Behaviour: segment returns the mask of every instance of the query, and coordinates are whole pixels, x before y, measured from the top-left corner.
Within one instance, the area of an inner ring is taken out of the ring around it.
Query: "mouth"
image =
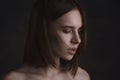
[[[69,48],[68,51],[69,54],[74,55],[76,52],[77,48]]]

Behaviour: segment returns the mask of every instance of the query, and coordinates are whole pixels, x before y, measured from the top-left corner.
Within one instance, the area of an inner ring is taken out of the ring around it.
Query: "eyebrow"
[[[74,26],[66,25],[61,25],[62,24],[58,22],[56,23],[60,25],[62,26],[60,27],[65,28],[69,28],[74,29],[75,27]],[[78,28],[78,29],[82,29],[83,27],[83,25]]]
[[[76,27],[72,26],[68,26],[67,25],[63,26],[60,27],[64,28],[69,28],[74,29]],[[82,29],[84,27],[81,26],[77,29]]]

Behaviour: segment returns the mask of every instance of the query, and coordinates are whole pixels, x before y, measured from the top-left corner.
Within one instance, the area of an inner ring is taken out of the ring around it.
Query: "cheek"
[[[60,34],[58,38],[59,38],[59,43],[60,43],[62,47],[68,47],[70,45],[71,37],[70,35],[66,34]]]
[[[55,48],[63,49],[69,46],[70,44],[70,36],[68,36],[60,34],[57,34],[53,36],[52,39],[52,44],[54,47]]]
[[[70,44],[71,39],[71,35],[70,34],[66,34],[59,30],[55,30],[51,32],[50,41],[51,44],[53,48],[58,50],[59,49],[63,49],[67,47],[68,48]]]

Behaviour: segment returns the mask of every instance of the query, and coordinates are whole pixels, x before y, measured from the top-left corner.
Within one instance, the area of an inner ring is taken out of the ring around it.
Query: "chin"
[[[73,56],[69,55],[71,56],[67,56],[63,58],[61,58],[67,61],[69,61],[73,59]]]

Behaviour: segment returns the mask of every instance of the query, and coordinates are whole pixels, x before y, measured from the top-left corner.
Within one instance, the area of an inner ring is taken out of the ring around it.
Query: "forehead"
[[[75,8],[76,9],[73,9],[70,11],[66,13],[62,16],[57,19],[57,20],[53,22],[53,24],[57,24],[63,26],[70,26],[74,27],[79,28],[82,26],[82,17],[79,10]]]

